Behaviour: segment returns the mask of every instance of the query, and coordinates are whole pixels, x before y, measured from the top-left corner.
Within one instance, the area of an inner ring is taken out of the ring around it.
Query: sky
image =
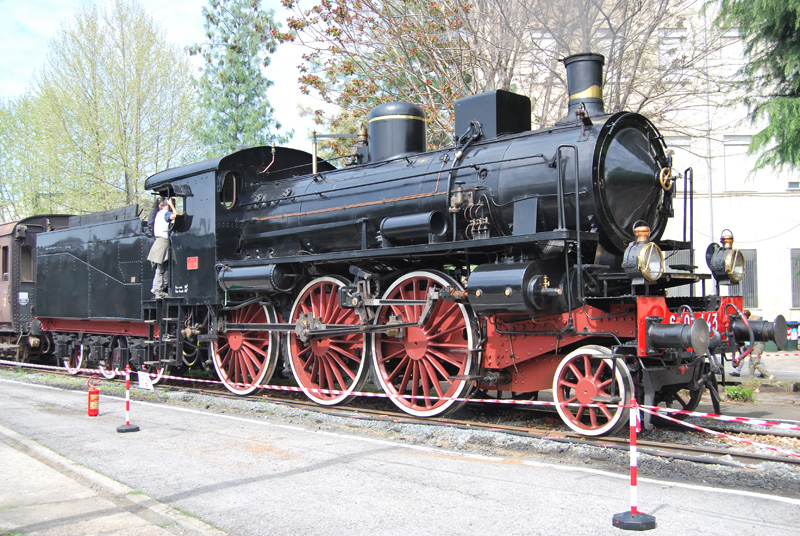
[[[50,41],[56,36],[62,24],[73,19],[76,9],[86,3],[96,3],[91,0],[0,0],[0,98],[11,98],[22,95],[33,83],[36,71],[44,64],[49,48]],[[294,128],[294,138],[287,145],[304,150],[310,150],[309,132],[313,127],[310,119],[300,117],[297,107],[301,103],[307,106],[321,107],[320,101],[301,94],[297,82],[298,74],[297,67],[301,62],[302,49],[296,45],[283,43],[271,57],[271,63],[266,75],[274,84],[268,92],[268,98],[275,111],[275,118],[287,129]],[[203,19],[201,9],[208,4],[208,0],[138,0],[142,5],[165,30],[168,39],[183,47],[204,41]],[[285,10],[278,0],[262,0],[262,8],[275,10],[275,19],[284,22]]]

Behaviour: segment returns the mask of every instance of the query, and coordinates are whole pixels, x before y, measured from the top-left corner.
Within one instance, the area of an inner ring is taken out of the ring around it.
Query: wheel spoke
[[[597,369],[593,376],[594,381],[597,382],[601,381],[602,373],[604,369],[606,366],[606,362],[601,360],[598,365]],[[606,384],[610,384],[611,383],[611,379],[610,378]]]
[[[590,407],[588,410],[589,411],[591,427],[593,428],[597,428],[598,426],[597,415],[597,408]]]
[[[430,337],[432,340],[444,338],[447,335],[463,330],[463,325],[460,324],[446,330],[440,331],[433,330],[429,329],[425,329],[427,333],[434,333]]]
[[[439,352],[429,348],[429,353],[437,358],[442,361],[444,361],[458,368],[462,365],[463,361],[463,357],[459,356],[454,357],[447,354],[443,352]]]
[[[406,358],[401,364],[395,371],[396,372],[392,374],[393,378],[400,370],[401,366],[404,373],[402,378],[398,386],[397,393],[404,393],[407,391],[409,382],[412,378],[414,364],[409,362],[411,360]]]
[[[384,357],[380,358],[379,362],[382,364],[388,361],[393,360],[399,357],[405,353],[405,348],[399,343],[397,343],[398,349],[394,352]],[[392,344],[387,342],[385,346],[387,348]]]
[[[426,378],[435,389],[439,397],[444,397],[445,393],[442,389],[441,385],[437,377],[434,365],[433,364],[435,361],[427,360],[422,361],[424,373]],[[442,376],[446,381],[447,377],[446,373]]]
[[[389,374],[387,378],[391,381],[402,371],[404,372],[409,369],[409,363],[410,359],[406,355],[398,364],[396,368]],[[404,388],[400,388],[399,391],[402,392],[406,389]]]
[[[411,388],[412,403],[417,404],[419,403],[419,386],[420,382],[419,373],[419,363],[416,361],[412,361],[411,364],[412,377],[411,380],[412,381]]]
[[[253,379],[258,375],[253,365],[259,366],[260,364],[256,358],[254,354],[245,347],[243,347],[240,351],[241,358],[239,360],[244,366],[248,375],[244,378],[247,380]]]
[[[262,358],[267,357],[267,352],[258,346],[249,341],[243,341],[244,348],[255,354],[262,357]],[[253,355],[252,361],[257,364],[258,360]]]
[[[331,350],[333,351],[328,354],[331,362],[336,365],[335,370],[345,373],[351,380],[355,380],[355,374],[346,364],[341,358],[333,352],[343,352],[339,347],[332,347]],[[339,382],[343,388],[347,386],[343,380]],[[352,355],[345,353],[344,356]]]
[[[443,366],[438,359],[433,359],[428,357],[425,361],[427,367],[431,368],[431,373],[434,368],[436,370],[443,380],[449,380],[450,375]],[[435,353],[433,357],[439,357]]]
[[[338,384],[342,390],[347,389],[348,381],[351,382],[355,378],[355,374],[347,367],[335,356],[331,356],[331,367],[336,378]],[[345,375],[342,374],[344,371]]]
[[[446,310],[440,301],[434,309],[430,319],[428,321],[431,326],[424,326],[428,331],[437,332],[448,333],[456,329],[464,329],[460,321],[464,320],[460,317],[458,308],[455,304],[451,304]],[[447,321],[450,324],[457,324],[453,327],[449,326],[445,328],[444,326]]]
[[[578,386],[574,383],[567,381],[568,380],[559,379],[559,387],[564,388],[570,389],[574,389]]]
[[[576,367],[574,363],[570,363],[568,366],[570,370],[574,375],[577,380],[581,380],[584,376]]]

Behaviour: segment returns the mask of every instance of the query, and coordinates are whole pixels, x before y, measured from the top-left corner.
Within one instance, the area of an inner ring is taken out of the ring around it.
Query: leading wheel
[[[361,390],[368,376],[368,361],[366,357],[366,335],[360,333],[336,334],[329,336],[312,336],[303,341],[296,333],[290,333],[287,339],[287,346],[290,365],[295,379],[308,398],[318,404],[329,406],[346,403],[353,398],[352,392]],[[300,291],[293,306],[289,321],[305,329],[319,329],[322,325],[333,329],[337,326],[359,326],[360,320],[354,309],[344,309],[339,306],[339,289],[348,284],[347,279],[331,276],[314,279]]]
[[[694,390],[681,385],[662,388],[660,392],[656,394],[655,401],[655,406],[660,406],[668,408],[691,412],[696,410],[706,390],[704,385]],[[674,413],[664,413],[668,416],[680,420],[684,419],[688,416]]]
[[[277,314],[273,306],[254,303],[226,313],[225,323],[239,325],[218,334],[218,340],[210,342],[212,360],[218,376],[225,387],[234,394],[245,395],[252,393],[261,385],[269,381],[273,374],[279,358],[279,336],[277,332],[248,329],[242,325],[254,324],[277,323]]]
[[[77,344],[72,346],[70,356],[63,359],[63,365],[67,370],[68,373],[72,375],[77,375],[80,371],[83,362],[84,352],[84,346]]]
[[[396,332],[378,333],[373,337],[373,362],[379,382],[394,404],[407,413],[421,417],[434,417],[459,408],[473,387],[474,380],[463,378],[477,372],[478,362],[473,353],[477,336],[473,314],[469,306],[439,299],[423,324],[400,328]],[[442,273],[430,271],[416,271],[403,276],[390,286],[384,295],[383,300],[426,300],[430,289],[449,286],[460,290],[461,286],[453,279]],[[418,322],[425,309],[423,304],[382,305],[376,314],[375,325]]]
[[[614,433],[627,423],[629,411],[626,406],[630,401],[633,383],[627,365],[621,360],[617,358],[616,373],[612,379],[613,364],[610,349],[600,346],[588,345],[572,352],[563,358],[556,371],[553,386],[554,399],[558,413],[569,428],[582,435],[595,436]],[[611,403],[595,400],[599,398],[611,398],[613,382],[613,392],[620,401]]]

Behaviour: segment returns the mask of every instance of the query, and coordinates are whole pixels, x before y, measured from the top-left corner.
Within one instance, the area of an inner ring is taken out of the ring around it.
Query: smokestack
[[[589,116],[605,114],[602,93],[604,56],[596,53],[581,53],[572,55],[561,60],[566,66],[569,97],[569,106],[567,119],[575,119],[575,111],[584,104]]]

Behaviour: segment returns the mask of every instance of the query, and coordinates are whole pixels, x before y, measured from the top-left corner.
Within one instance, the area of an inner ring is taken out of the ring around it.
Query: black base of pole
[[[117,432],[120,433],[137,432],[141,429],[138,426],[129,424],[125,424],[127,425],[118,426],[117,428]]]
[[[613,526],[625,530],[632,530],[641,531],[654,529],[656,526],[656,521],[654,516],[643,513],[632,514],[630,511],[626,511],[626,512],[615,514],[612,522]]]

